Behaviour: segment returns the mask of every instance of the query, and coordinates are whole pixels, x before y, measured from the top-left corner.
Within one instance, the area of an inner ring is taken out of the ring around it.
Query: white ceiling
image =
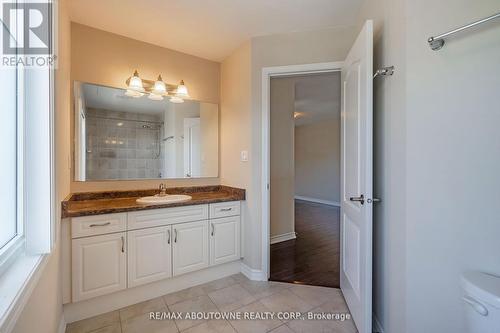
[[[179,0],[70,0],[70,13],[72,21],[146,42],[216,61],[221,61],[240,45],[251,37],[281,33],[310,30],[353,24],[363,0]]]
[[[340,93],[341,89],[340,84],[340,72],[311,75],[296,77],[295,82],[295,112],[300,112],[299,116],[295,120],[295,126],[300,126],[327,120],[334,119],[340,119]]]

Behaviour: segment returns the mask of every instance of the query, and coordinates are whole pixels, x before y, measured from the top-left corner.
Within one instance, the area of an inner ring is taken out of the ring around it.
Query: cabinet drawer
[[[138,229],[179,223],[196,221],[208,219],[208,205],[197,205],[193,206],[185,206],[161,209],[155,209],[143,211],[137,211],[128,213],[128,220],[127,222],[128,230],[133,230]]]
[[[126,213],[118,213],[114,214],[109,214],[71,218],[71,232],[72,238],[76,238],[97,235],[106,234],[124,231],[126,230]]]
[[[210,217],[211,219],[231,216],[235,216],[240,215],[240,202],[238,201],[233,201],[231,202],[224,202],[220,203],[210,204]]]

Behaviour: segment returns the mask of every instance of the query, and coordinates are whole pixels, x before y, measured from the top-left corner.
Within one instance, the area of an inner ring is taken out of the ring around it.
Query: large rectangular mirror
[[[218,104],[187,100],[182,103],[172,103],[166,98],[160,101],[150,99],[145,96],[138,98],[125,96],[125,89],[114,88],[79,82],[74,83],[75,110],[75,159],[74,163],[75,180],[80,181],[147,179],[218,177]]]

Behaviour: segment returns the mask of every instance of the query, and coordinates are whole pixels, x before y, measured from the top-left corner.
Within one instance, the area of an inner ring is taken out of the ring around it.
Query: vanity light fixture
[[[161,75],[159,75],[156,81],[149,80],[140,78],[137,70],[135,70],[133,76],[132,76],[126,80],[127,88],[125,95],[131,97],[138,98],[148,94],[148,98],[152,100],[156,100],[160,101],[164,99],[164,97],[170,97],[170,101],[173,103],[183,103],[185,98],[190,98],[187,87],[182,79],[179,85],[168,84],[163,81]]]

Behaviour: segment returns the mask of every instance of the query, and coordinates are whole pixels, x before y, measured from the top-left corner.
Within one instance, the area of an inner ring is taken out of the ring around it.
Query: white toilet
[[[463,299],[466,313],[465,317],[468,330],[469,333],[500,333],[500,277],[480,272],[470,271],[464,273],[462,277]]]

